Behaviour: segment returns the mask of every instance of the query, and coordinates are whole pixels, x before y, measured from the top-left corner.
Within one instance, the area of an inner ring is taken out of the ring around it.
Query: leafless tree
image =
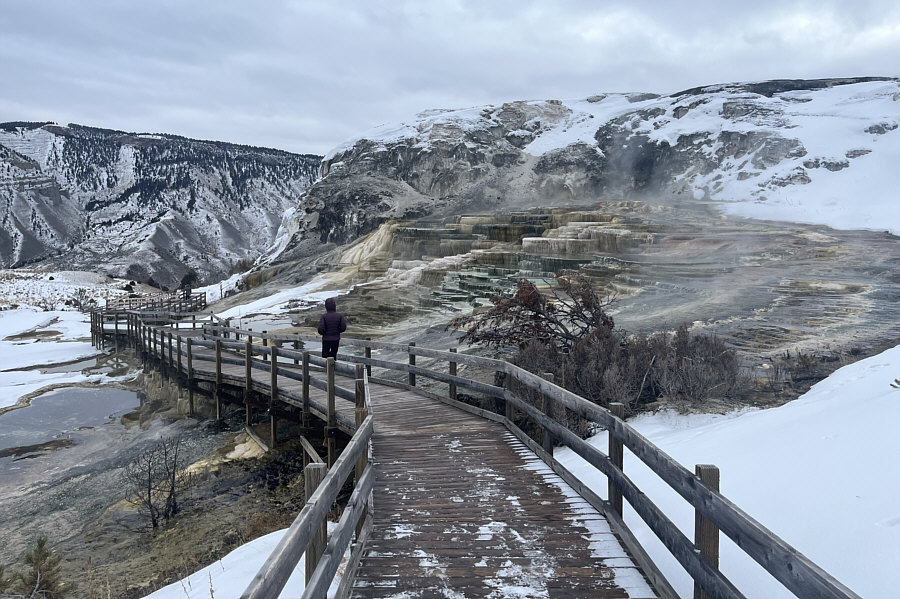
[[[140,454],[125,467],[123,477],[127,500],[138,507],[148,518],[152,528],[157,528],[163,519],[167,521],[179,511],[178,494],[189,484],[189,478],[184,471],[183,456],[181,450],[182,438],[164,437]]]

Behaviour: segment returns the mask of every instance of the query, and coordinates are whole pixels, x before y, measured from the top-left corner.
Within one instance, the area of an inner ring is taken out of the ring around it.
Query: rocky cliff
[[[134,134],[73,125],[63,127],[50,123],[14,123],[0,123],[0,267],[41,264],[72,269],[96,270],[171,287],[178,286],[183,278],[217,280],[224,277],[237,263],[251,261],[268,250],[286,210],[294,205],[315,179],[321,157],[165,135]]]
[[[719,203],[728,211],[753,216],[753,206],[766,203],[766,214],[795,211],[784,218],[816,223],[816,203],[846,203],[845,228],[884,228],[878,210],[853,213],[853,193],[873,188],[873,177],[879,177],[878,198],[889,215],[896,208],[890,195],[897,187],[880,179],[893,177],[900,147],[900,80],[868,77],[851,79],[787,80],[708,86],[664,96],[652,94],[603,94],[576,101],[515,102],[472,109],[424,112],[408,123],[381,127],[335,149],[322,162],[319,181],[308,190],[297,208],[286,217],[277,247],[267,260],[275,263],[302,260],[371,231],[386,220],[444,216],[469,211],[591,205],[602,200],[645,199],[668,203]]]

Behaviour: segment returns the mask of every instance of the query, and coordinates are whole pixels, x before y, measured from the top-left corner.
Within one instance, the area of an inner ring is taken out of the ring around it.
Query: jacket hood
[[[331,312],[335,312],[336,310],[336,303],[334,298],[329,298],[325,300],[325,305],[326,311]]]

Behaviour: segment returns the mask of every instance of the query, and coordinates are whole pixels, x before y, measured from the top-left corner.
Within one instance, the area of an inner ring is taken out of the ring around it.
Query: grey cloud
[[[108,0],[17,2],[0,0],[0,58],[4,65],[4,85],[0,95],[0,120],[49,119],[131,130],[162,132],[319,153],[373,125],[404,119],[424,109],[462,107],[509,100],[582,97],[604,91],[651,91],[666,93],[703,84],[769,78],[896,74],[895,57],[900,55],[900,10],[891,2],[788,2],[726,3],[701,0],[689,5],[642,0],[629,3],[564,0],[552,3],[529,1],[381,2],[265,1],[119,2]]]

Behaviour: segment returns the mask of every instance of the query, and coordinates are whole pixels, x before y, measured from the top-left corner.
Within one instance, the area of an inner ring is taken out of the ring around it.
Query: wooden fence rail
[[[504,361],[415,346],[343,337],[342,345],[364,350],[364,356],[344,352],[330,373],[377,368],[407,374],[407,382],[377,378],[371,380],[411,389],[505,423],[507,427],[619,528],[622,539],[662,597],[676,597],[674,590],[623,523],[619,496],[626,500],[694,580],[699,593],[712,597],[744,597],[718,568],[718,558],[708,552],[716,543],[696,538],[692,543],[622,471],[619,447],[626,447],[694,508],[699,522],[706,523],[705,530],[719,530],[796,596],[831,599],[859,597],[750,516],[697,475],[689,471],[625,423],[621,417],[537,375]],[[250,354],[303,362],[304,398],[308,397],[307,386],[319,384],[308,373],[310,366],[329,366],[325,361],[307,352],[283,347],[286,341],[298,346],[319,342],[319,337],[254,331],[233,327],[211,318],[202,324],[202,338],[194,342],[208,348],[210,343],[236,353],[244,350],[248,372],[250,368],[272,368],[268,365],[251,364]],[[611,503],[598,497],[544,449],[548,438],[571,449],[608,477]],[[611,447],[610,456],[593,447],[551,417],[554,402],[609,431]],[[544,397],[542,406],[534,406],[512,390],[460,375],[459,365],[502,374]],[[496,399],[503,405],[499,416],[453,400],[461,388]],[[417,386],[416,376],[447,384],[449,398]],[[513,414],[518,414],[541,431],[540,443],[526,434],[516,423]],[[154,333],[138,332],[137,338],[151,355],[160,356]],[[371,356],[378,351],[406,354],[406,359],[387,359]],[[297,370],[278,365],[273,374],[293,378]],[[432,361],[430,366],[415,363],[417,355]],[[447,362],[446,370],[434,369],[441,362]],[[342,394],[331,386],[330,396]],[[265,345],[252,344],[256,338]],[[276,597],[260,594],[253,597]]]
[[[412,344],[396,344],[344,337],[341,345],[368,349],[367,356],[374,350],[406,353],[411,359],[398,361],[344,354],[341,360],[428,378],[498,399],[522,413],[559,444],[570,448],[607,476],[611,488],[622,495],[690,575],[698,587],[710,597],[743,597],[741,593],[719,569],[717,561],[704,557],[698,549],[697,540],[692,542],[623,473],[620,466],[549,416],[550,409],[539,410],[508,389],[453,374],[459,364],[505,374],[546,398],[607,429],[611,438],[625,446],[692,506],[699,516],[733,540],[736,545],[797,597],[813,597],[826,599],[855,598],[856,594],[742,510],[718,491],[670,457],[609,410],[591,402],[543,378],[505,361],[419,347]],[[675,596],[674,591],[643,550],[625,539],[636,558],[661,594]],[[449,363],[447,373],[415,364],[415,355]],[[270,339],[315,343],[320,340],[313,335],[270,335]],[[621,512],[605,501],[596,506],[613,519],[621,521]],[[558,472],[566,469],[542,450],[542,457]],[[506,423],[520,438],[527,437],[514,422]],[[212,323],[204,330],[216,335],[218,325]],[[534,449],[544,449],[529,438]],[[230,328],[238,334],[248,334],[243,330]],[[415,386],[412,377],[405,386]],[[566,478],[575,479],[569,471]]]
[[[352,433],[349,443],[337,458],[333,453],[333,442],[329,441],[329,461],[332,465],[318,487],[310,492],[304,508],[242,597],[277,598],[303,553],[307,555],[307,585],[304,597],[322,597],[330,584],[342,557],[354,536],[360,549],[370,526],[367,509],[374,481],[374,472],[368,462],[373,426],[367,376],[364,368],[311,356],[307,353],[251,344],[251,336],[245,335],[245,343],[228,342],[220,338],[208,339],[195,335],[181,336],[184,327],[191,333],[199,333],[198,327],[219,322],[213,315],[164,311],[119,311],[91,313],[92,338],[98,346],[103,344],[103,337],[113,335],[115,347],[133,347],[148,366],[152,360],[166,375],[184,378],[189,391],[190,412],[193,412],[193,391],[196,380],[211,380],[215,383],[216,415],[221,416],[219,389],[224,379],[222,364],[243,366],[247,376],[239,380],[246,392],[253,390],[270,396],[269,408],[272,413],[275,400],[302,405],[305,412],[313,412],[331,425]],[[351,473],[355,474],[354,489],[341,518],[327,543],[324,531],[326,516]],[[315,480],[314,472],[327,468],[308,442],[303,447],[314,458],[307,471],[307,480]],[[356,389],[350,390],[335,384],[335,370],[357,377]],[[303,396],[281,389],[279,377],[303,381]],[[317,410],[309,399],[309,387],[325,390],[329,401]],[[337,413],[335,398],[353,401],[355,414],[349,417]],[[303,361],[303,370],[279,364],[278,358],[296,358]],[[268,385],[248,376],[252,370],[263,370],[270,374]],[[309,363],[324,368],[325,379],[311,376]],[[271,442],[275,442],[275,428],[273,419]],[[204,367],[200,363],[213,364],[213,368]],[[197,350],[214,350],[208,354]]]

